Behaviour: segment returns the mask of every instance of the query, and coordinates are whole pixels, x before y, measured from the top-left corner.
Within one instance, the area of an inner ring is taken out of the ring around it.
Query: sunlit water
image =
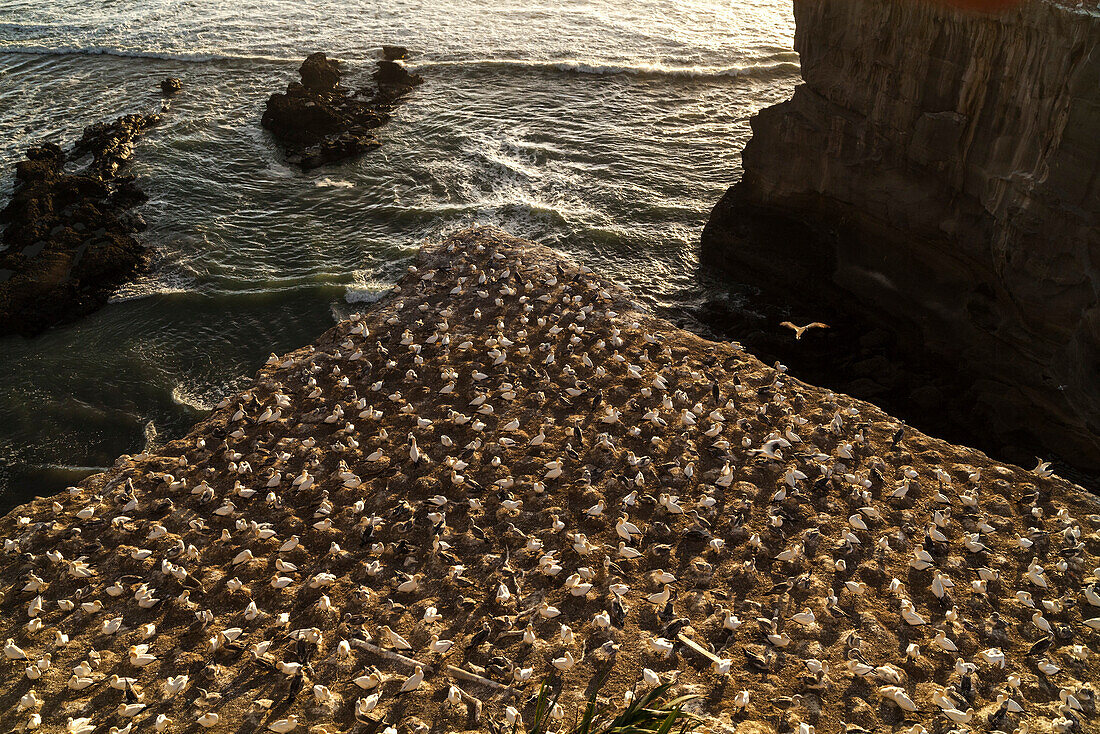
[[[10,195],[12,165],[29,145],[43,138],[71,142],[91,122],[156,107],[158,80],[178,75],[185,85],[164,122],[139,143],[133,169],[151,200],[139,210],[151,225],[143,237],[158,253],[155,274],[121,290],[111,305],[75,324],[30,340],[0,339],[0,507],[64,486],[85,471],[184,432],[223,393],[244,383],[271,351],[283,352],[308,343],[359,302],[376,296],[407,263],[418,244],[473,223],[491,223],[572,253],[631,287],[653,307],[684,318],[708,291],[697,265],[698,238],[710,208],[737,175],[750,114],[789,95],[798,73],[789,0],[671,2],[664,0],[516,3],[498,0],[365,3],[274,0],[224,3],[153,0],[140,3],[31,0],[0,5],[0,197]],[[259,120],[266,96],[285,87],[305,54],[321,49],[348,62],[348,86],[365,85],[382,43],[405,44],[417,53],[410,63],[426,79],[380,134],[383,148],[356,161],[303,173],[285,165]]]

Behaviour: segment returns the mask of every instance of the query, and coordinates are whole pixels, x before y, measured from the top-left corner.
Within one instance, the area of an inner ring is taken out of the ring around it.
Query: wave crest
[[[660,63],[607,61],[596,59],[533,59],[511,58],[471,58],[473,59],[423,60],[408,64],[411,69],[449,68],[470,69],[499,69],[598,75],[624,75],[696,79],[739,77],[759,77],[798,72],[800,67],[795,60],[774,60],[742,65],[718,66],[692,65],[679,65]],[[209,53],[116,48],[109,46],[69,46],[53,47],[38,45],[0,44],[0,53],[15,53],[53,55],[108,55],[129,58],[140,58],[202,63],[217,62],[298,63],[300,57],[208,52]],[[368,60],[375,57],[336,53],[335,57],[351,61]]]
[[[0,44],[0,53],[13,53],[43,55],[106,55],[127,58],[152,59],[201,63],[220,62],[299,63],[297,58],[249,54],[198,53],[116,48],[108,46],[63,46],[55,47],[36,45]]]
[[[733,66],[680,66],[658,63],[623,63],[573,59],[561,60],[514,59],[474,59],[469,60],[425,61],[409,65],[417,69],[437,67],[482,68],[499,68],[538,71],[555,71],[580,74],[607,75],[623,74],[650,77],[699,78],[698,79],[749,76],[754,77],[782,73],[798,73],[800,66],[794,61],[775,61]]]

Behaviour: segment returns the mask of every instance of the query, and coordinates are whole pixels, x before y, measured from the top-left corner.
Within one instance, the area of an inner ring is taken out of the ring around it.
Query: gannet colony
[[[128,732],[390,732],[523,731],[542,681],[561,691],[550,731],[571,727],[592,682],[610,670],[599,697],[615,705],[648,686],[671,681],[709,732],[1098,732],[1096,689],[1100,673],[1100,502],[1039,464],[1034,470],[997,464],[981,453],[922,435],[868,404],[803,383],[728,344],[706,341],[641,311],[623,290],[551,250],[480,228],[425,248],[390,294],[299,351],[270,358],[247,391],[227,399],[186,437],[154,453],[121,457],[114,467],[54,497],[38,498],[3,517],[0,724],[5,731]]]

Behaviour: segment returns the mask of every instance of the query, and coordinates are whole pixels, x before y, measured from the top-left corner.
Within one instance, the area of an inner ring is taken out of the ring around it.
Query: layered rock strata
[[[153,453],[121,457],[114,467],[55,497],[37,499],[0,519],[0,640],[8,638],[0,687],[0,726],[52,732],[134,727],[175,731],[356,731],[391,725],[399,732],[497,730],[531,720],[541,680],[558,694],[552,727],[570,724],[594,680],[609,672],[599,700],[616,705],[633,686],[672,680],[709,731],[767,732],[810,723],[819,730],[943,731],[964,720],[974,730],[1092,726],[1100,667],[1100,503],[1042,468],[1031,472],[909,430],[874,406],[800,382],[726,343],[709,342],[638,310],[624,291],[550,250],[488,230],[470,230],[424,250],[388,296],[298,351],[270,358],[247,391],[229,397],[187,436]]]
[[[408,53],[404,48],[387,46],[373,76],[376,87],[374,91],[362,90],[351,93],[340,86],[341,73],[338,62],[319,52],[308,56],[300,67],[301,82],[290,82],[285,94],[273,94],[269,99],[260,123],[269,129],[283,147],[288,161],[307,169],[356,156],[380,145],[371,131],[386,123],[390,118],[392,110],[406,94],[423,81],[420,76],[409,72],[398,61]]]
[[[1048,449],[1083,467],[1100,467],[1100,241],[1100,18],[1094,10],[1035,0],[1001,15],[969,15],[937,4],[895,0],[801,0],[794,4],[803,80],[790,101],[763,110],[752,119],[753,135],[743,154],[744,177],[718,202],[703,234],[703,253],[708,262],[765,275],[765,279],[859,308],[921,350],[941,355],[971,374],[983,420],[974,427],[984,432],[1024,430],[1038,435]]]

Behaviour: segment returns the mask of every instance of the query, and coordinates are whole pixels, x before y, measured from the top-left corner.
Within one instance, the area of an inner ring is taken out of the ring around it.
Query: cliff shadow
[[[691,310],[693,318],[714,337],[737,341],[765,363],[781,362],[799,379],[872,402],[924,433],[979,449],[995,459],[1031,468],[1039,457],[1053,461],[1058,473],[1095,493],[1100,492],[1100,473],[1068,452],[1060,452],[1051,436],[1025,428],[1029,423],[1024,397],[1012,394],[1016,388],[974,370],[963,358],[953,358],[927,345],[924,336],[930,325],[920,321],[926,314],[902,319],[853,295],[834,281],[838,255],[859,236],[843,227],[821,228],[771,208],[737,200],[736,185],[717,207],[710,221],[722,220],[721,233],[704,233],[698,277],[709,282],[708,297]],[[797,339],[793,330],[780,324],[786,320],[798,325],[821,321],[829,327],[809,329]]]

